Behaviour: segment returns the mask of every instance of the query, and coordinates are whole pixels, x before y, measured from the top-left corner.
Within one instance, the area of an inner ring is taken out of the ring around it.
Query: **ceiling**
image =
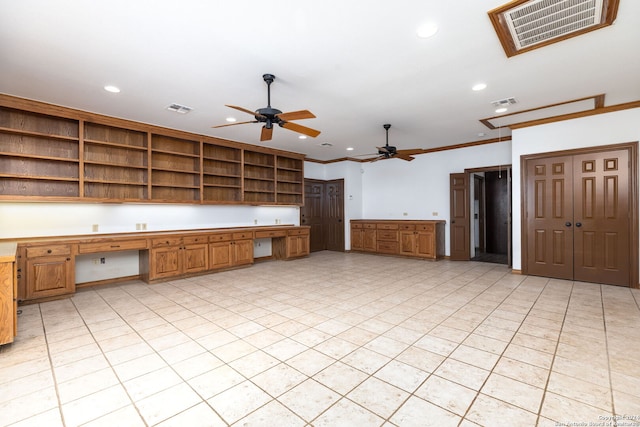
[[[427,149],[509,136],[509,129],[490,129],[479,121],[496,115],[492,101],[513,97],[517,101],[506,113],[511,113],[605,93],[605,106],[640,100],[640,0],[620,0],[616,22],[611,26],[507,59],[487,14],[507,0],[459,0],[455,2],[426,0],[309,1],[275,0],[266,3],[247,0],[220,1],[198,0],[100,0],[0,0],[0,92],[93,112],[226,139],[302,153],[313,159],[326,160],[376,153],[375,147],[385,144],[383,124],[390,123],[389,142],[399,149]],[[224,106],[230,103],[253,111],[267,105],[267,88],[261,76],[269,72],[277,77],[271,88],[271,106],[286,112],[308,108],[318,117],[295,122],[322,131],[318,137],[301,140],[295,132],[277,127],[270,142],[259,142],[261,124],[256,123],[213,129],[231,115],[240,121],[253,120],[251,116]],[[429,21],[438,24],[438,33],[427,39],[416,37],[416,29]],[[165,109],[174,102],[194,109],[186,115]],[[118,85],[120,94],[105,92],[104,85]],[[472,91],[472,86],[482,81],[488,85],[484,91]]]

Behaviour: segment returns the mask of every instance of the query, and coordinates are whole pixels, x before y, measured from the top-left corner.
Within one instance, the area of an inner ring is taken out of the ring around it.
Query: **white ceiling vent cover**
[[[611,25],[616,20],[619,0],[513,0],[506,4],[488,12],[490,18],[507,56],[511,56],[554,43]]]
[[[495,107],[506,107],[517,103],[516,99],[512,97],[503,99],[499,100],[493,101],[490,103]]]
[[[515,8],[505,15],[507,25],[511,32],[512,37],[518,49],[526,47],[600,24],[602,11],[602,0],[534,0],[520,7]]]
[[[191,107],[173,103],[175,104],[168,105],[167,110],[175,112],[182,114],[186,114],[193,110],[192,109]]]

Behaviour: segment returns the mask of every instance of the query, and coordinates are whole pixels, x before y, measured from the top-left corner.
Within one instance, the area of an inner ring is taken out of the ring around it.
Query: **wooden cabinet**
[[[310,236],[309,229],[304,229],[290,230],[288,233],[286,245],[286,259],[308,256],[310,252]]]
[[[362,251],[377,252],[377,241],[376,224],[367,222],[355,223],[352,220],[351,237],[351,249],[357,251]]]
[[[149,276],[150,281],[204,271],[208,270],[208,236],[199,236],[195,237],[170,237],[153,239],[151,243],[150,255]]]
[[[24,299],[28,300],[60,296],[75,293],[74,248],[69,244],[49,244],[51,245],[33,246],[29,246],[24,249],[26,263],[24,272],[26,285]]]
[[[220,269],[251,264],[253,263],[253,232],[236,232],[234,233],[220,233],[209,236],[209,269]]]
[[[373,252],[383,254],[409,256],[435,260],[444,257],[444,231],[445,221],[429,220],[420,221],[416,220],[351,220],[351,250]],[[372,230],[377,234],[367,237],[366,230]],[[372,248],[372,238],[375,243],[375,248]]]
[[[0,94],[0,200],[100,201],[199,204],[304,205],[304,155],[245,144],[113,118]]]
[[[14,243],[2,243],[0,246],[0,345],[13,342],[14,338],[17,334],[17,276],[16,257],[17,245]]]

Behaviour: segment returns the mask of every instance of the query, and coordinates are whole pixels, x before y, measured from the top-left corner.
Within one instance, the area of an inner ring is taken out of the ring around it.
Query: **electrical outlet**
[[[258,224],[258,220],[256,219],[254,219],[254,225],[257,225]]]
[[[96,259],[92,259],[93,264],[97,265],[100,264],[100,259],[98,258],[94,258]]]
[[[408,216],[408,213],[407,212],[403,212],[403,216]]]
[[[438,212],[437,211],[433,211],[435,212],[432,212],[432,216],[437,217],[438,216]]]
[[[142,230],[147,230],[147,223],[142,223],[141,226],[142,226]]]
[[[142,224],[138,223],[136,223],[136,230],[141,230],[142,228]]]
[[[99,225],[97,224],[93,224],[92,227],[92,232],[98,232],[99,230]]]
[[[101,258],[100,259],[100,264],[104,264],[106,263],[106,259],[103,257]]]

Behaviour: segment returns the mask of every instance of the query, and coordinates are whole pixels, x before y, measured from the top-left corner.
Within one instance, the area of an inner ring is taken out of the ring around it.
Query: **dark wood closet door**
[[[333,180],[325,183],[325,196],[324,200],[325,212],[324,218],[325,226],[325,249],[335,251],[344,251],[345,246],[344,241],[344,199],[343,192],[344,180]]]
[[[527,161],[526,204],[527,246],[527,274],[567,279],[573,279],[573,191],[572,156],[535,159]]]
[[[450,260],[470,260],[470,242],[469,237],[470,233],[469,184],[469,174],[465,173],[455,173],[450,175]]]
[[[629,171],[629,154],[627,150],[613,151],[587,154],[574,156],[574,243],[575,247],[574,266],[574,280],[595,282],[629,286],[630,250]]]
[[[310,252],[325,250],[325,241],[323,208],[324,200],[324,182],[307,179],[305,179],[305,201],[303,206],[300,211],[301,217],[300,221],[301,225],[306,225],[310,226]]]

